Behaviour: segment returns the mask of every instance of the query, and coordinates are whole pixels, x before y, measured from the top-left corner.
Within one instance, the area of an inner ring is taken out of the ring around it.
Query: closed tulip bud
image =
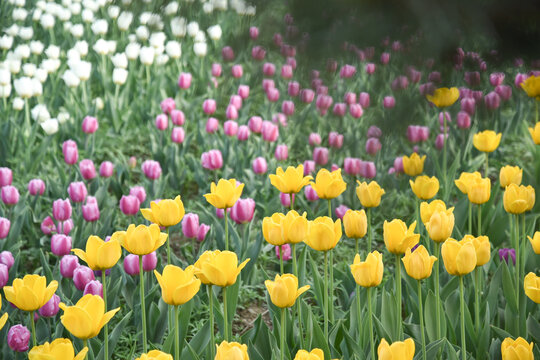
[[[181,73],[179,76],[178,82],[178,86],[182,89],[187,89],[191,86],[192,76],[190,73]]]
[[[434,197],[437,193],[439,189],[439,180],[435,177],[429,177],[424,175],[416,177],[414,181],[409,180],[410,185],[413,192],[418,198],[424,200],[428,200]]]
[[[18,324],[11,327],[8,332],[7,337],[7,341],[8,345],[13,351],[20,352],[26,352],[29,348],[30,332],[27,327],[20,324]]]
[[[75,202],[76,203],[80,203],[84,201],[86,199],[87,193],[86,185],[82,182],[71,182],[68,188],[68,193],[70,197],[71,201]],[[54,213],[54,204],[53,206],[53,215]]]
[[[502,135],[501,133],[498,134],[491,130],[487,130],[478,133],[473,136],[473,144],[476,149],[482,152],[487,152],[487,153],[495,151],[499,145]]]
[[[500,261],[505,261],[508,265],[510,259],[512,262],[515,266],[516,260],[516,258],[515,249],[503,248],[504,249],[499,249],[499,257]]]
[[[430,216],[429,221],[425,225],[429,235],[432,240],[436,242],[443,242],[451,236],[454,227],[455,221],[455,217],[453,213],[453,208],[449,208],[451,209],[436,211]]]
[[[28,190],[30,194],[30,195],[34,196],[43,195],[45,191],[45,184],[43,180],[39,179],[32,179],[28,184]]]
[[[249,360],[249,357],[246,345],[235,342],[230,342],[224,341],[218,346],[216,345],[217,349],[215,359],[213,360],[227,360],[231,359],[238,360]]]
[[[82,212],[84,220],[88,222],[94,222],[100,219],[100,213],[99,208],[97,202],[88,202],[87,200],[87,204],[83,205],[82,208]]]
[[[157,114],[155,121],[155,125],[157,129],[162,131],[167,129],[168,127],[168,116],[165,114],[159,114],[158,116]]]
[[[286,216],[280,213],[275,213],[270,217],[264,217],[262,224],[262,229],[263,235],[266,241],[271,244],[277,246],[281,246],[287,242],[284,236],[282,229],[282,224]]]
[[[18,190],[14,186],[8,185],[1,188],[1,198],[4,203],[9,206],[12,206],[17,204],[19,200],[20,196]]]
[[[469,114],[470,115],[474,115],[475,111],[476,102],[474,98],[468,97],[461,99],[461,110],[465,113]]]
[[[96,172],[94,164],[92,160],[88,159],[84,159],[79,163],[79,167],[82,177],[86,180],[90,180],[96,177]]]
[[[345,215],[345,214],[349,209],[346,205],[342,204],[335,208],[334,212],[336,217],[342,220]]]
[[[355,93],[351,92],[346,92],[344,96],[344,100],[348,105],[355,104],[357,101],[357,97]]]
[[[181,127],[175,127],[172,129],[171,136],[171,140],[175,143],[180,144],[184,142],[185,136],[185,132],[183,128]]]
[[[176,109],[172,109],[174,110],[171,110],[170,116],[173,124],[177,126],[182,126],[185,122],[185,117],[184,113],[180,110]]]
[[[14,263],[14,258],[11,252],[6,250],[1,252],[0,253],[0,264],[6,265],[9,271],[13,265]]]
[[[263,64],[263,69],[262,67],[263,74],[264,76],[271,77],[275,74],[275,65],[267,62],[268,63]]]
[[[307,160],[303,162],[304,170],[304,176],[306,176],[310,175],[315,172],[316,166],[316,165],[315,161],[311,160]]]
[[[314,99],[315,94],[313,90],[309,89],[304,89],[300,90],[300,101],[306,104],[311,103]]]
[[[247,85],[239,85],[237,94],[243,99],[247,99],[249,96],[250,91],[250,87]]]
[[[537,275],[531,272],[525,276],[524,281],[524,287],[525,293],[530,299],[536,303],[540,303],[540,277],[536,276]]]
[[[100,164],[99,173],[101,177],[108,178],[112,176],[114,171],[114,165],[109,161],[105,161]]]
[[[97,280],[93,280],[88,282],[85,287],[83,293],[85,295],[89,294],[98,296],[103,297],[103,288],[102,284],[98,281]]]
[[[72,242],[72,241],[71,237],[61,234],[54,234],[51,238],[51,251],[54,255],[61,256],[67,255],[71,252]]]
[[[279,234],[272,234],[272,231],[281,231],[282,242],[293,244],[305,241],[308,234],[308,221],[306,217],[306,213],[300,214],[293,210],[290,210],[283,218],[281,213],[277,218],[268,218],[272,220],[266,228],[269,238],[273,236],[279,237]],[[263,221],[263,235],[265,229]],[[280,230],[276,227],[279,223]],[[279,245],[278,243],[273,245]]]
[[[2,288],[7,285],[7,284],[9,280],[9,269],[7,265],[0,263],[0,285]],[[2,324],[2,318],[0,318],[0,329],[2,328],[4,324]]]
[[[528,238],[530,242],[534,252],[537,254],[540,254],[540,232],[536,231],[533,237],[528,236]]]
[[[425,279],[431,276],[433,265],[437,258],[434,256],[430,256],[426,249],[422,244],[412,251],[411,249],[407,249],[406,253],[402,260],[406,271],[409,276],[417,280]]]
[[[382,255],[377,251],[373,251],[367,255],[366,260],[362,262],[359,254],[356,254],[354,261],[352,265],[350,265],[351,272],[357,284],[363,287],[373,287],[377,286],[381,283],[384,271],[384,267],[382,259]]]
[[[314,220],[309,222],[307,239],[305,239],[305,243],[313,249],[319,251],[327,251],[333,249],[337,244],[341,238],[342,234],[341,220],[339,219],[334,222],[331,218],[325,216],[319,217]]]
[[[489,178],[476,178],[471,182],[467,192],[468,198],[470,202],[478,205],[486,203],[490,199],[491,189],[491,182]]]
[[[486,106],[486,108],[490,110],[494,110],[498,108],[500,105],[500,96],[494,91],[493,91],[489,93],[484,97],[484,102]]]
[[[304,192],[307,200],[313,202],[319,200],[319,198],[316,192],[311,186],[312,185],[307,185],[305,188]]]
[[[382,197],[385,193],[384,189],[382,189],[376,181],[372,181],[369,183],[357,181],[358,185],[356,191],[357,196],[361,203],[363,207],[370,208],[379,206]]]
[[[503,202],[505,211],[512,214],[521,214],[528,210],[529,204],[529,193],[528,188],[522,185],[511,184],[506,187],[503,198]]]
[[[392,96],[385,96],[383,99],[383,107],[387,109],[389,109],[395,107],[395,98]]]
[[[54,294],[49,301],[42,306],[39,310],[39,312],[40,316],[49,318],[52,317],[56,316],[59,310],[60,297],[58,295]]]
[[[9,219],[2,217],[0,217],[0,239],[6,239],[9,233],[11,223],[10,223]]]
[[[234,179],[225,180],[227,179],[220,179],[217,185],[212,181],[210,193],[205,194],[204,196],[209,203],[215,207],[221,209],[231,208],[234,205],[241,195],[245,184],[237,184],[237,181]]]
[[[86,246],[86,251],[79,249],[73,249],[72,251],[82,260],[87,263],[92,270],[102,270],[111,269],[117,263],[121,256],[121,248],[119,243],[115,240],[104,241],[97,236],[90,236],[87,241]]]
[[[268,168],[267,162],[266,162],[265,158],[261,157],[258,157],[253,160],[252,166],[254,173],[259,174],[263,174],[267,172]]]
[[[198,234],[199,226],[199,218],[197,214],[191,213],[187,213],[184,217],[182,221],[182,229],[183,235],[187,238],[196,238]]]
[[[366,143],[366,152],[371,155],[376,155],[378,151],[382,148],[382,146],[378,138],[369,138]]]
[[[309,136],[309,145],[312,146],[320,145],[322,140],[321,141],[321,136],[317,133],[311,133]]]
[[[511,98],[512,94],[512,89],[510,86],[506,85],[498,85],[495,89],[495,93],[499,96],[501,100],[506,101],[507,101]]]
[[[441,253],[445,267],[448,273],[452,275],[459,276],[467,275],[475,269],[477,261],[475,248],[472,242],[459,242],[454,239],[450,238],[443,243]]]
[[[159,162],[152,160],[147,160],[142,163],[141,168],[141,169],[146,177],[151,180],[155,180],[159,178],[161,175],[162,170],[160,165]]]
[[[156,268],[157,264],[157,255],[155,251],[150,253],[142,256],[143,260],[142,262],[143,264],[143,270],[144,272],[148,272],[152,271]]]
[[[315,181],[310,183],[311,185],[317,193],[318,197],[324,199],[332,199],[337,197],[346,190],[346,183],[342,180],[341,169],[336,170],[331,172],[326,169],[321,169],[317,174]]]
[[[475,172],[471,173],[463,172],[457,180],[455,180],[455,183],[459,190],[464,194],[468,194],[469,190],[474,182],[478,179],[482,179],[481,175],[479,172]]]
[[[243,70],[242,66],[237,64],[238,65],[233,65],[231,69],[231,73],[234,78],[241,78],[243,74]]]
[[[432,215],[436,212],[442,211],[445,212],[447,211],[446,204],[441,200],[434,200],[429,203],[427,202],[422,202],[420,205],[420,211],[421,219],[425,226],[430,220]],[[452,212],[454,208],[453,207],[448,209]]]
[[[133,276],[138,275],[139,275],[140,270],[139,265],[139,256],[133,254],[129,254],[124,258],[123,265],[124,271],[129,275]]]
[[[522,177],[523,170],[517,166],[506,165],[500,169],[499,179],[501,187],[505,188],[511,184],[521,185]]]
[[[200,224],[197,235],[197,241],[200,242],[204,241],[206,235],[210,229],[210,226],[206,224],[202,223],[204,224]]]
[[[403,169],[406,174],[410,176],[415,176],[420,175],[423,171],[424,163],[426,158],[426,154],[421,157],[415,152],[409,157],[407,156],[403,156]]]
[[[12,183],[12,170],[6,167],[0,167],[0,188],[6,186],[11,185]]]
[[[481,236],[475,237],[471,235],[465,235],[462,240],[462,242],[471,242],[475,248],[477,261],[475,266],[483,266],[489,262],[491,256],[491,252],[489,238],[486,236]]]
[[[74,269],[73,274],[73,281],[75,286],[78,290],[83,291],[86,286],[87,283],[93,280],[95,280],[95,276],[93,272],[89,267],[81,265],[80,265]]]
[[[269,121],[263,121],[261,129],[261,132],[263,140],[270,142],[275,142],[277,139],[279,135],[279,130],[278,126]]]
[[[207,133],[213,133],[217,131],[219,127],[219,121],[215,118],[211,117],[209,118],[208,118],[205,129]]]
[[[291,307],[295,304],[296,300],[300,295],[309,290],[310,286],[308,285],[298,288],[298,278],[292,274],[284,274],[282,275],[276,274],[274,281],[268,280],[265,281],[265,285],[267,289],[273,304],[280,308],[286,308]]]
[[[351,210],[347,210],[343,218],[343,224],[347,237],[356,239],[361,238],[365,236],[367,232],[367,218],[364,210],[357,211]]]
[[[63,277],[68,278],[73,278],[75,269],[79,267],[78,257],[74,255],[66,255],[61,258],[60,263],[60,272]]]
[[[128,196],[123,195],[121,199],[119,204],[120,206],[120,210],[126,215],[135,215],[139,212],[140,206],[140,201],[136,196],[132,195],[126,195]]]
[[[241,271],[249,261],[249,258],[240,264],[238,264],[237,254],[229,251],[222,251],[216,250],[214,251],[205,251],[199,258],[194,265],[195,269],[195,275],[200,279],[203,284],[210,284],[222,287],[226,287],[235,284],[237,278]]]
[[[274,247],[275,249],[276,256],[279,261],[280,257],[280,250],[283,254],[283,260],[285,261],[289,261],[292,259],[291,252],[291,247],[289,244],[285,244],[281,246],[276,246]],[[281,247],[281,251],[280,249]]]
[[[501,345],[501,350],[502,360],[534,360],[533,347],[534,346],[533,342],[529,343],[523,338],[519,337],[515,340],[509,338],[505,338]]]
[[[149,226],[141,225],[136,226],[132,224],[128,227],[127,231],[118,231],[113,234],[110,241],[119,241],[122,246],[129,252],[136,255],[145,255],[155,251],[167,241],[168,235],[160,232],[160,229],[158,225],[154,223]]]
[[[324,147],[315,147],[313,151],[313,159],[317,165],[326,165],[328,162],[328,149]]]
[[[90,116],[86,116],[83,120],[82,125],[82,129],[84,133],[88,134],[92,134],[96,132],[98,128],[99,127],[97,118]]]
[[[216,110],[216,104],[215,100],[211,99],[206,99],[203,103],[202,107],[205,114],[209,115],[213,114]]]
[[[347,105],[344,103],[336,103],[334,106],[333,110],[333,114],[337,116],[343,117],[346,114],[347,110]]]
[[[224,131],[225,135],[232,137],[237,135],[238,129],[238,123],[232,120],[229,120],[224,123]]]
[[[166,265],[161,275],[156,270],[154,273],[161,288],[162,298],[165,303],[175,306],[182,305],[192,299],[200,289],[201,281],[194,276],[195,267],[189,266],[184,270],[179,267],[172,265]]]
[[[255,201],[250,198],[245,199],[238,199],[231,209],[230,214],[232,220],[239,224],[244,224],[251,221],[253,217],[255,209]]]
[[[534,128],[528,128],[530,134],[533,141],[536,145],[540,145],[540,122],[537,122]]]
[[[470,116],[467,112],[461,111],[460,111],[457,116],[457,121],[456,119],[457,125],[458,127],[462,129],[466,129],[470,128],[471,124],[471,120]]]
[[[383,227],[383,235],[385,244],[388,251],[394,254],[404,254],[407,249],[415,246],[419,241],[420,235],[414,233],[416,225],[416,221],[411,224],[408,229],[403,220],[395,219],[390,222],[385,220]]]
[[[379,359],[392,360],[412,360],[415,354],[415,344],[413,339],[409,338],[404,341],[397,341],[389,345],[384,338],[381,341],[377,350],[378,356]]]

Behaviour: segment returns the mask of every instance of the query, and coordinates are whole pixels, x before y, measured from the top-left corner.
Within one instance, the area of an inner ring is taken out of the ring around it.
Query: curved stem
[[[102,279],[103,297],[105,309],[105,314],[107,311],[107,296],[106,275],[106,270],[101,271],[102,275]],[[108,325],[107,322],[104,326],[104,345],[105,359],[109,359],[108,342]]]
[[[229,326],[228,317],[227,298],[227,287],[223,287],[223,308],[224,328],[224,337],[226,341],[229,341]]]
[[[144,282],[143,259],[143,255],[139,255],[139,267],[140,285],[139,283],[140,289],[141,308],[142,326],[142,332],[143,352],[147,354],[147,339],[146,318],[145,299]]]
[[[402,298],[401,293],[402,295],[401,288],[401,263],[400,258],[398,254],[395,255],[396,265],[396,273],[395,277],[396,291],[396,302],[397,306],[396,311],[397,325],[396,323],[398,334],[398,341],[401,341],[402,335],[402,327],[401,306]]]
[[[436,241],[435,248],[435,255],[438,259],[435,265],[435,286],[436,308],[436,338],[437,340],[441,338],[440,312],[440,292],[439,273],[440,251],[440,243]]]
[[[210,347],[211,359],[214,359],[215,355],[215,345],[214,324],[214,317],[213,300],[213,296],[212,285],[208,285],[209,308],[210,316],[209,314],[210,320],[210,332],[211,338]]]
[[[420,324],[421,334],[422,346],[422,350],[423,360],[427,360],[426,353],[425,337],[424,322],[423,304],[422,295],[422,291],[421,282],[422,281],[418,280],[418,296],[419,306]]]
[[[36,333],[35,327],[34,316],[35,311],[32,311],[28,314],[30,314],[30,319],[32,335],[32,340],[33,346],[37,346]]]
[[[370,343],[370,351],[372,360],[375,360],[375,349],[374,345],[373,328],[373,322],[372,317],[373,319],[372,311],[372,307],[371,292],[372,288],[370,286],[367,290],[368,292],[368,315],[369,323]]]
[[[464,276],[460,276],[459,278],[460,294],[460,306],[461,328],[461,332],[462,360],[466,360],[466,349],[465,330],[464,299],[463,277]]]
[[[179,342],[180,344],[179,332],[178,315],[179,317],[178,310],[179,312],[179,307],[177,304],[174,308],[175,324],[175,359],[180,359],[180,355],[179,357],[180,352],[179,349],[180,349]]]
[[[368,229],[368,253],[372,252],[371,251],[372,237],[372,219],[371,208],[368,208],[367,211]]]
[[[281,308],[281,329],[280,348],[280,356],[281,360],[284,360],[285,344],[285,333],[286,329],[285,324],[286,310],[285,308]]]
[[[323,297],[324,329],[324,335],[325,339],[328,339],[328,251],[324,251],[324,288]]]
[[[229,244],[228,227],[228,222],[227,209],[224,209],[224,213],[225,229],[225,250],[229,250]]]

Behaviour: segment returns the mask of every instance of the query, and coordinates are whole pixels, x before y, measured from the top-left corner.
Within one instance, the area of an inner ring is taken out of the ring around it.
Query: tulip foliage
[[[535,190],[540,188],[540,75],[537,62],[497,63],[482,38],[465,41],[479,49],[459,49],[448,59],[423,58],[425,31],[400,39],[373,39],[373,44],[349,44],[326,60],[310,56],[309,47],[326,48],[323,36],[310,36],[279,1],[219,0],[200,1],[4,0],[0,2],[0,282],[0,359],[117,360],[158,360],[501,359],[540,359],[540,230]]]

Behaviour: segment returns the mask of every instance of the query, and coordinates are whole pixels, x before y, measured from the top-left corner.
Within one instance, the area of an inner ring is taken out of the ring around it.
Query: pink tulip
[[[344,99],[345,103],[349,105],[354,104],[356,103],[357,99],[357,97],[355,93],[353,92],[347,92],[346,94],[345,92]]]
[[[315,146],[320,145],[322,140],[321,141],[321,136],[317,133],[311,133],[309,136],[309,145],[311,146]]]
[[[378,138],[369,138],[366,143],[366,152],[371,155],[376,155],[376,153],[380,150],[382,146]]]
[[[219,219],[223,219],[225,214],[225,210],[224,209],[220,209],[216,208],[216,215]],[[230,208],[227,208],[226,210],[228,215],[230,212]]]
[[[0,167],[0,188],[12,184],[12,170],[6,167]]]
[[[73,281],[75,286],[79,291],[83,291],[87,284],[91,281],[95,280],[95,277],[93,272],[89,267],[82,265],[80,265],[74,269],[73,274]]]
[[[161,175],[162,170],[160,165],[159,162],[152,160],[146,160],[142,163],[141,168],[144,174],[147,178],[151,180],[155,180],[159,178]]]
[[[438,117],[439,119],[439,124],[442,126],[444,126],[444,122],[445,118],[448,124],[449,123],[453,120],[451,118],[450,113],[445,111],[446,112],[440,112]],[[426,128],[428,133],[429,133],[429,129],[426,127],[424,128]],[[427,136],[426,138],[422,140],[424,141],[427,140]],[[424,131],[426,131],[425,129]]]
[[[0,264],[2,264],[6,266],[9,272],[9,270],[14,264],[15,261],[13,255],[10,251],[3,251],[1,252],[0,253]]]
[[[321,81],[321,83],[314,86],[316,90],[316,94],[319,95],[328,95],[328,87],[323,85],[322,86],[322,81],[323,80],[317,79]]]
[[[88,222],[94,222],[100,219],[100,213],[99,208],[97,202],[89,202],[87,199],[87,204],[83,205],[82,208],[82,212],[84,220]]]
[[[280,46],[282,45],[283,41],[282,35],[278,33],[275,33],[273,36],[273,41],[275,45]]]
[[[288,149],[287,145],[282,144],[277,146],[275,152],[275,158],[279,161],[283,161],[287,160],[288,156]]]
[[[370,126],[367,132],[367,137],[369,138],[374,137],[379,138],[382,136],[382,132],[381,129],[376,126],[372,125],[373,126]]]
[[[236,107],[232,105],[228,105],[226,111],[226,115],[227,119],[232,120],[234,120],[238,118],[238,111]]]
[[[521,89],[521,85],[528,77],[528,75],[527,74],[519,73],[517,74],[516,74],[514,82],[515,86],[519,89]]]
[[[84,159],[80,161],[79,165],[79,169],[83,178],[86,180],[90,180],[95,178],[97,175],[93,161],[89,159]]]
[[[287,100],[288,101],[283,101],[282,106],[282,111],[285,115],[290,116],[294,114],[295,108],[294,102]]]
[[[467,112],[463,111],[460,111],[457,116],[457,121],[456,119],[457,125],[458,127],[462,129],[466,129],[470,128],[471,124],[471,120],[470,116]]]
[[[329,59],[327,62],[326,66],[326,70],[331,73],[335,72],[337,71],[338,63],[337,61],[333,59]]]
[[[337,116],[343,117],[346,113],[347,109],[347,105],[344,103],[336,103],[334,106],[333,110],[333,114]]]
[[[432,72],[428,75],[428,81],[435,83],[440,83],[441,81],[441,73],[436,71]]]
[[[155,251],[153,252],[143,256],[143,262],[142,260],[143,266],[143,271],[146,272],[150,272],[154,270],[156,268],[157,264],[157,255]]]
[[[49,235],[56,231],[56,227],[54,222],[50,216],[47,216],[42,222],[40,225],[40,228],[42,232],[46,235]]]
[[[130,193],[129,194],[134,196],[138,198],[141,204],[146,200],[146,192],[143,186],[135,186],[130,189]]]
[[[108,161],[105,161],[100,164],[99,173],[101,177],[108,178],[112,176],[114,171],[114,166],[112,162]]]
[[[376,65],[373,63],[369,63],[365,65],[365,72],[369,75],[373,74],[374,73],[376,69]]]
[[[283,254],[283,260],[285,261],[289,261],[292,259],[291,252],[291,248],[290,244],[285,244],[281,246],[282,247],[281,251]],[[280,260],[280,246],[275,246],[276,257]]]
[[[87,190],[86,185],[82,182],[71,182],[68,188],[68,193],[70,197],[71,201],[72,201],[76,203],[82,203],[86,198],[87,194]],[[54,210],[53,208],[53,212],[54,214]]]
[[[240,199],[235,203],[231,209],[230,215],[232,220],[239,224],[244,224],[251,221],[253,219],[255,208],[255,201],[250,198],[245,199]]]
[[[262,123],[261,132],[263,140],[270,142],[275,142],[277,139],[279,135],[279,130],[278,126],[269,121],[263,121]]]
[[[253,26],[249,28],[249,35],[252,40],[256,40],[258,38],[259,34],[259,29],[257,27]]]
[[[102,297],[103,297],[103,288],[102,284],[98,281],[97,280],[93,280],[88,282],[85,286],[83,293],[83,295],[91,294],[92,295],[96,295]]]
[[[216,77],[220,77],[222,73],[222,68],[220,64],[218,63],[213,63],[211,68],[211,72],[212,76]]]
[[[158,116],[157,114],[155,121],[155,125],[157,129],[162,131],[167,129],[168,127],[168,116],[165,114],[159,114]]]
[[[191,213],[186,213],[182,221],[182,230],[184,237],[189,238],[196,238],[198,234],[199,228],[199,218],[197,214]]]
[[[185,122],[185,117],[184,113],[181,110],[175,109],[173,110],[172,110],[170,114],[171,118],[173,124],[177,126],[182,126]]]
[[[292,81],[288,83],[288,95],[292,97],[297,97],[300,92],[300,87],[299,83],[295,81]]]
[[[493,110],[497,109],[500,105],[500,96],[494,91],[493,91],[489,93],[484,97],[484,101],[486,106],[489,110]]]
[[[129,275],[133,276],[138,275],[139,275],[140,271],[139,264],[139,256],[133,254],[129,254],[124,258],[123,265],[124,271]]]
[[[383,106],[388,109],[391,108],[393,108],[395,105],[395,98],[392,96],[385,96],[383,100]]]
[[[45,191],[45,184],[43,180],[39,179],[32,179],[28,184],[28,190],[31,196],[43,195]]]
[[[68,220],[71,216],[72,210],[71,206],[70,201],[69,199],[61,200],[63,199],[58,199],[53,202],[53,214],[54,218],[58,221],[64,221]],[[83,201],[86,196],[86,194],[84,194]],[[69,193],[69,188],[68,191]]]
[[[223,161],[221,152],[218,150],[214,149],[207,152],[204,152],[201,156],[201,160],[202,166],[206,169],[211,170],[215,170],[220,169],[223,165]]]
[[[282,193],[280,193],[280,201],[283,207],[284,206],[285,208],[289,208],[291,204],[291,198],[290,194]],[[295,194],[292,194],[292,199],[295,200]]]
[[[173,109],[174,110],[176,106],[174,99],[169,97],[161,101],[160,105],[162,112],[168,115],[170,115]]]
[[[229,104],[234,106],[237,110],[240,110],[242,107],[242,102],[243,104],[242,97],[238,95],[231,95],[230,99]]]
[[[444,147],[445,137],[442,133],[440,134],[438,134],[435,141],[435,145],[438,150],[440,150]],[[446,134],[446,138],[448,138],[448,134]]]
[[[238,123],[232,120],[227,120],[224,124],[224,131],[226,136],[231,136],[229,137],[236,136],[236,135],[238,131]]]
[[[340,77],[343,78],[350,78],[354,76],[356,72],[356,68],[354,66],[347,64],[346,64],[342,66],[340,70]]]
[[[245,125],[242,125],[238,128],[237,137],[239,141],[244,141],[248,140],[250,133],[249,127]]]
[[[408,78],[404,76],[399,76],[392,82],[391,86],[392,90],[396,91],[403,90],[407,88],[409,84],[408,82]]]
[[[62,148],[65,163],[69,165],[72,165],[78,162],[78,151],[77,144],[72,140],[66,140],[68,141],[64,141]]]
[[[506,101],[507,101],[511,98],[512,94],[512,88],[508,85],[499,85],[495,87],[495,92],[500,96],[501,100]]]
[[[420,94],[424,96],[433,94],[435,90],[436,89],[434,84],[430,82],[427,83],[419,85],[419,90]]]
[[[336,132],[330,132],[328,138],[329,146],[335,148],[341,148],[343,145],[343,141],[344,137],[343,135]]]
[[[0,239],[6,239],[9,234],[10,226],[11,224],[9,219],[2,217],[0,217]]]
[[[419,83],[422,77],[422,73],[413,68],[410,68],[408,71],[408,76],[411,83]]]
[[[311,174],[315,172],[316,165],[314,160],[307,160],[303,162],[304,172],[304,176],[310,175]]]
[[[374,163],[372,162],[364,161],[361,163],[360,170],[360,175],[365,178],[369,179],[373,179],[376,175],[376,168]]]
[[[353,176],[358,176],[360,173],[360,168],[361,160],[357,158],[346,157],[344,160],[344,166],[343,166],[345,173],[346,173]]]
[[[400,157],[396,157],[394,161],[394,165],[393,167],[397,173],[401,173],[404,171],[403,168],[403,159],[400,155]]]
[[[505,78],[505,74],[500,72],[498,72],[490,74],[489,78],[490,84],[494,87],[498,86],[502,84]]]
[[[335,208],[335,214],[339,219],[343,220],[343,218],[345,214],[349,209],[346,205],[343,204]]]
[[[249,97],[250,89],[251,88],[247,85],[239,85],[238,90],[238,95],[243,99],[245,99]]]
[[[360,118],[363,114],[363,109],[361,105],[359,104],[353,104],[349,105],[349,111],[352,117],[356,119]]]
[[[300,101],[306,104],[311,103],[314,99],[315,94],[313,90],[309,89],[304,89],[300,90]]]
[[[56,315],[59,311],[59,305],[61,301],[60,297],[58,295],[54,294],[53,295],[49,301],[39,309],[39,312],[40,316],[47,318],[51,318],[56,316]]]
[[[264,59],[266,55],[266,50],[261,46],[254,46],[252,49],[251,54],[253,59],[259,61],[265,60]]]
[[[10,205],[15,205],[18,203],[20,196],[18,191],[14,186],[8,185],[1,188],[1,198],[4,203],[9,206]]]
[[[208,115],[215,113],[216,109],[216,101],[213,99],[207,99],[205,100],[204,101],[202,107],[204,113]]]
[[[313,160],[314,160],[316,164],[324,166],[328,163],[328,149],[324,147],[316,147],[313,152]]]
[[[191,86],[192,76],[190,73],[186,73],[182,72],[179,76],[178,80],[178,84],[179,88],[184,89],[184,90],[189,88]]]
[[[200,242],[204,241],[206,235],[210,229],[210,226],[206,224],[202,223],[204,224],[200,224],[197,236],[197,241]]]
[[[63,278],[73,278],[75,269],[76,269],[80,266],[78,261],[78,257],[74,255],[66,255],[61,258],[60,263],[60,272]],[[93,277],[93,273],[92,271],[92,275]]]
[[[9,270],[8,266],[4,265],[5,264],[0,264],[0,285],[2,288],[7,285],[7,284],[9,280]]]
[[[205,130],[206,130],[207,133],[213,133],[217,131],[219,127],[219,122],[216,118],[210,117],[207,121]]]
[[[97,118],[90,116],[86,116],[83,120],[82,125],[82,129],[84,133],[88,134],[92,134],[96,132],[98,128],[99,127]]]
[[[257,116],[253,116],[249,119],[248,124],[248,126],[251,131],[255,133],[261,133],[263,121],[261,117]]]
[[[369,94],[365,92],[361,92],[359,95],[358,105],[360,105],[361,109],[368,108],[370,105],[370,96]]]
[[[27,327],[20,324],[18,324],[10,327],[7,336],[7,343],[11,350],[18,352],[24,352],[28,351],[29,347],[29,343],[31,334]]]
[[[234,78],[241,78],[243,75],[243,69],[241,65],[237,64],[235,65],[233,65],[231,69],[231,73]]]
[[[389,63],[390,59],[390,54],[385,52],[386,53],[382,53],[380,59],[381,64],[386,65]]]
[[[265,158],[261,157],[258,157],[253,160],[252,166],[254,173],[259,174],[264,174],[267,172],[268,168],[267,162],[266,162]]]
[[[304,189],[304,193],[308,201],[313,202],[319,200],[319,198],[316,192],[311,186],[312,185],[307,185]]]
[[[479,85],[481,81],[480,74],[480,73],[476,71],[474,72],[465,72],[464,77],[465,82],[470,86],[475,86]]]
[[[280,94],[279,90],[273,87],[274,88],[270,88],[266,91],[267,99],[271,102],[276,102],[279,100]]]
[[[51,237],[51,251],[54,255],[61,256],[67,255],[71,253],[72,245],[72,237],[61,234],[56,234]]]
[[[281,71],[281,77],[284,79],[291,79],[293,76],[293,68],[291,65],[287,64],[286,64],[282,66]]]
[[[275,65],[267,62],[268,63],[263,64],[263,66],[262,71],[264,76],[270,77],[274,76],[275,72]]]
[[[461,101],[461,110],[468,113],[470,115],[474,115],[475,111],[476,102],[474,98],[470,97],[471,98],[463,98]]]
[[[128,196],[123,195],[119,202],[120,210],[126,215],[136,215],[139,211],[141,202],[140,201],[136,196],[132,195],[126,195]]]

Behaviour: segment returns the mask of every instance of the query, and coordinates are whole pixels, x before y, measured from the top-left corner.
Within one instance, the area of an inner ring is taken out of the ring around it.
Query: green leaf
[[[513,312],[517,312],[518,311],[515,287],[515,285],[509,271],[508,267],[505,262],[500,262],[503,269],[503,279],[502,277],[503,285],[503,291],[508,304]]]
[[[112,331],[109,336],[109,350],[110,354],[114,354],[114,350],[123,332],[126,325],[130,319],[133,311],[129,311],[116,325]],[[104,348],[102,347],[98,354],[97,358],[100,359],[104,358]]]

